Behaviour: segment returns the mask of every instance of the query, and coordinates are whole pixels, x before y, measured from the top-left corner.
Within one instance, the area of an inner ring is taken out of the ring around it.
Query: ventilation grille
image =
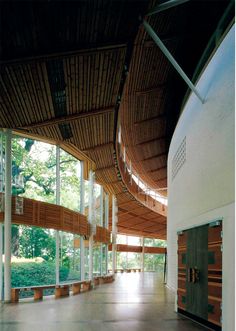
[[[184,138],[177,150],[174,157],[172,161],[172,182],[176,176],[183,165],[185,163],[186,159],[186,137],[184,137]]]
[[[51,91],[54,109],[55,115],[57,117],[65,116],[67,114],[66,105],[66,93],[65,89],[66,87],[64,75],[63,62],[62,60],[51,60],[47,62],[47,68],[49,83]]]
[[[62,136],[63,140],[67,140],[73,137],[72,131],[71,127],[69,123],[64,123],[66,124],[59,124],[59,129]]]

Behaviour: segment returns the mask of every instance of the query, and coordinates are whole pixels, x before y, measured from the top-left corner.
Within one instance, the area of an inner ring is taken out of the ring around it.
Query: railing
[[[158,201],[141,189],[139,185],[133,180],[132,175],[132,163],[129,167],[126,162],[126,153],[123,154],[122,149],[122,144],[118,144],[118,148],[117,159],[119,169],[122,179],[126,186],[129,192],[141,203],[150,209],[157,213],[166,217],[167,215],[167,207],[163,204]]]
[[[116,247],[117,252],[127,252],[142,253],[143,249],[143,247],[141,246],[137,246],[121,244],[117,244]],[[166,254],[166,248],[164,247],[156,247],[144,246],[144,253],[147,254]],[[112,247],[111,243],[108,247],[108,251],[112,251]]]
[[[39,226],[37,227],[47,228],[64,231],[84,236],[90,236],[90,226],[87,220],[87,216],[77,212],[71,210],[62,206],[57,205],[39,201],[27,198],[20,197],[22,204],[20,209],[18,205],[18,201],[19,197],[12,197],[12,224],[22,224],[30,226]],[[100,242],[106,243],[110,243],[110,231],[97,225],[97,230],[94,236],[94,240]],[[4,218],[4,211],[0,211],[0,222],[3,222]],[[4,194],[0,193],[0,199],[3,200]]]

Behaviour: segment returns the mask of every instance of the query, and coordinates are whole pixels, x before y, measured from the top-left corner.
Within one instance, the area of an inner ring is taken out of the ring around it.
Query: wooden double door
[[[216,221],[205,225],[189,229],[178,233],[178,311],[183,314],[200,322],[215,330],[221,330],[222,289],[222,221]]]

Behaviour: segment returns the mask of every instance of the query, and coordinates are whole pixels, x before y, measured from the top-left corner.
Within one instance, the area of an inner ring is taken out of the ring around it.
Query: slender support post
[[[12,160],[11,155],[12,135],[11,130],[6,130],[6,135],[5,158],[5,199],[4,234],[4,250],[5,254],[4,273],[4,302],[11,302],[11,223],[12,213],[11,208],[12,204],[11,197],[12,183],[11,185],[12,177]]]
[[[93,278],[93,243],[94,225],[93,226],[94,218],[94,206],[93,202],[94,180],[94,174],[90,169],[89,178],[89,208],[88,219],[90,224],[91,230],[90,236],[89,239],[89,279],[92,280]]]
[[[81,214],[84,214],[85,210],[85,198],[84,179],[84,162],[82,161],[80,161],[80,201],[80,210]],[[85,280],[85,267],[84,250],[85,252],[84,243],[84,239],[81,235],[80,240],[80,267],[81,279],[82,281]]]
[[[126,269],[128,269],[128,252],[126,252]],[[126,236],[126,245],[128,245],[128,236]]]
[[[103,210],[103,188],[101,185],[100,190],[100,224],[103,228],[104,227]],[[104,274],[103,273],[103,245],[101,242],[100,253],[100,275]]]
[[[57,144],[56,149],[56,204],[59,205],[60,205],[60,148]],[[56,241],[56,285],[58,285],[60,281],[60,235],[58,230],[55,231]]]
[[[167,251],[165,251],[164,258],[164,284],[166,284],[166,280],[167,270]]]
[[[60,251],[60,235],[58,230],[55,231],[56,243],[56,258],[55,256],[56,262],[56,285],[58,285],[60,281],[60,276],[59,278],[60,272],[59,273],[60,269],[60,253],[59,255]]]
[[[116,265],[116,244],[117,226],[117,212],[116,199],[114,195],[112,197],[112,271],[113,275],[115,273]]]
[[[144,251],[144,237],[142,237],[141,240],[142,248],[141,263],[141,271],[144,272],[145,265],[145,261],[144,256],[145,258]]]
[[[105,196],[105,226],[108,230],[109,226],[109,196],[107,193]],[[108,272],[108,246],[106,243],[106,275]]]
[[[107,274],[108,274],[108,246],[109,245],[105,244],[105,253],[104,251],[105,255],[104,259],[105,257],[105,268],[104,273]]]
[[[3,255],[3,226],[1,222],[0,225],[0,301],[4,300],[3,299],[3,257],[2,259]]]
[[[102,209],[104,208],[103,203],[103,188],[101,185],[100,192],[100,225],[103,227],[104,226],[103,213],[104,210]]]
[[[163,43],[149,24],[145,21],[143,21],[143,24],[145,28],[149,35],[150,35],[157,45],[168,59],[177,71],[187,84],[189,87],[196,95],[200,100],[203,104],[205,100],[202,97],[194,85],[182,69],[179,65],[166,47]]]
[[[182,4],[187,2],[191,0],[171,0],[169,1],[168,1],[159,5],[158,5],[147,14],[146,16],[150,16],[163,11],[173,7],[175,7]]]
[[[0,301],[3,301],[3,225],[4,224],[0,223]],[[3,134],[1,131],[1,144],[0,149],[1,153],[0,164],[0,177],[1,175],[0,182],[0,192],[3,193]]]

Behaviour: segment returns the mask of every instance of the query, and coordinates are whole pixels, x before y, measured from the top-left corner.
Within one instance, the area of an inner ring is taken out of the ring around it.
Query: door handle
[[[188,282],[191,283],[192,281],[192,268],[188,268]]]
[[[194,268],[188,268],[188,282],[193,283],[194,283],[198,282],[200,278],[199,277],[199,271],[196,267]]]
[[[195,283],[199,281],[200,280],[199,275],[199,270],[195,267],[196,268],[192,268],[192,282]]]

